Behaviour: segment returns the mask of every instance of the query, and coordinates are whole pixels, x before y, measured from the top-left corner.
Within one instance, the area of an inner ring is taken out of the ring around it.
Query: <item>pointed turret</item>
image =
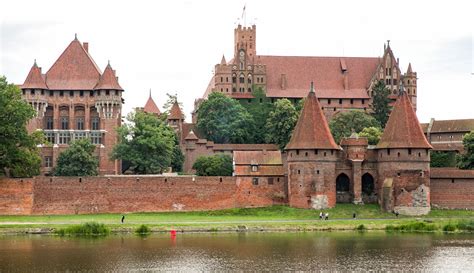
[[[150,90],[149,97],[144,107],[144,109],[143,111],[147,113],[151,113],[153,114],[160,115],[161,113],[158,107],[154,101],[151,95],[151,88]]]
[[[199,139],[195,134],[192,129],[188,134],[185,139],[187,141],[197,141]]]
[[[109,62],[103,73],[100,78],[99,82],[95,88],[93,88],[97,90],[102,89],[115,90],[119,90],[123,91],[123,88],[119,85],[115,72],[111,67],[110,62]]]
[[[224,55],[223,54],[221,61],[222,62],[219,64],[224,65],[227,63]]]
[[[41,69],[37,65],[36,60],[31,68],[29,73],[24,83],[21,87],[23,89],[48,89],[48,88],[41,73]]]
[[[413,148],[432,149],[432,147],[427,141],[408,96],[405,91],[401,91],[399,96],[394,106],[387,123],[382,136],[376,147],[377,149],[396,148]]]
[[[311,83],[311,89],[305,101],[304,106],[290,140],[286,147],[286,150],[293,149],[330,149],[339,150],[339,147],[334,140],[325,117],[315,93],[313,83]]]
[[[169,117],[168,115],[168,120],[184,120],[182,112],[177,101],[176,100],[170,110]]]
[[[409,63],[407,71],[407,74],[414,72],[412,70],[411,63]]]

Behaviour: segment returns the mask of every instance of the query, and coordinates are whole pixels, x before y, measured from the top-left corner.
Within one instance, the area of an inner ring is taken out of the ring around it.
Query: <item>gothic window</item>
[[[254,185],[258,185],[259,183],[259,178],[253,178],[252,181],[253,186]]]
[[[340,99],[339,100],[339,104],[342,104],[342,101],[344,100]]]
[[[35,95],[35,90],[33,89],[30,90],[31,95]]]
[[[61,119],[61,129],[65,130],[69,129],[69,118],[67,117],[62,116]]]
[[[48,116],[44,118],[46,119],[45,129],[53,129],[53,118],[52,116]]]
[[[221,84],[223,81],[223,77],[220,78]]]
[[[76,118],[76,126],[77,130],[84,130],[84,117],[80,117]]]
[[[97,117],[92,117],[91,120],[91,129],[94,130],[99,130],[99,118]]]
[[[244,63],[242,62],[240,62],[240,70],[244,70]]]
[[[251,84],[252,82],[251,76],[249,75],[248,79],[248,83]]]
[[[232,89],[232,92],[236,92],[236,88],[234,86]]]
[[[248,88],[248,92],[252,92],[252,89],[250,88]]]
[[[59,144],[68,144],[70,140],[70,133],[68,132],[60,132],[59,135]]]
[[[396,85],[397,85],[397,79],[393,79],[393,84]]]
[[[54,91],[50,90],[49,92],[49,96],[53,96],[54,95]]]
[[[45,132],[45,138],[47,142],[51,144],[55,144],[55,133],[50,131],[46,131],[48,132]]]
[[[226,82],[228,82],[229,81],[227,76],[226,78]]]
[[[236,83],[236,76],[234,73],[232,76],[232,83]]]
[[[331,99],[328,99],[328,105],[332,104],[331,103]]]
[[[60,95],[59,93],[60,96],[64,96],[64,91],[60,91]]]
[[[69,96],[72,97],[74,96],[74,91],[69,91]]]
[[[92,97],[93,97],[94,93],[94,91],[90,91],[89,96]]]
[[[84,132],[77,132],[77,130],[74,134],[74,139],[77,140],[82,139],[86,137],[86,133]]]
[[[241,74],[239,80],[240,83],[245,83],[245,78],[243,74]]]
[[[107,96],[111,93],[110,92],[109,90],[106,90],[106,94]]]
[[[80,97],[83,97],[84,95],[84,91],[81,90],[80,93]]]

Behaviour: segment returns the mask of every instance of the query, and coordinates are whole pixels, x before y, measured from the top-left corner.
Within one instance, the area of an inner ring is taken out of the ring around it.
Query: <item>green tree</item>
[[[389,98],[390,90],[387,88],[382,80],[379,80],[374,86],[372,90],[373,95],[372,102],[372,106],[373,112],[372,116],[377,120],[382,128],[384,128],[388,120],[391,110],[391,108],[389,104],[391,100]]]
[[[371,145],[377,145],[381,137],[383,132],[382,131],[379,127],[365,127],[358,135],[361,137],[366,137],[368,140],[368,144]]]
[[[329,126],[332,134],[336,142],[339,143],[342,137],[348,137],[354,132],[358,132],[362,131],[365,127],[380,127],[380,126],[377,120],[371,116],[361,111],[352,110],[354,111],[341,112],[334,116],[334,118],[330,121]]]
[[[112,159],[118,159],[126,161],[130,164],[129,167],[134,173],[141,174],[152,174],[161,173],[171,166],[173,158],[173,154],[176,144],[176,135],[172,128],[163,121],[154,115],[139,111],[139,112],[130,113],[126,119],[130,122],[117,129],[120,140],[118,144],[114,146],[111,156]]]
[[[193,165],[193,169],[195,169],[197,175],[202,176],[231,176],[233,170],[232,157],[228,155],[222,154],[219,154],[211,156],[199,156]]]
[[[20,89],[13,84],[9,84],[4,76],[0,76],[0,174],[15,177],[30,177],[39,174],[41,160],[37,146],[43,142],[42,132],[36,132],[32,134],[27,134],[26,125],[29,120],[35,116],[35,111],[27,102],[22,99]]]
[[[265,129],[266,133],[265,135],[267,143],[273,143],[278,145],[280,149],[284,149],[284,148],[289,141],[294,128],[297,122],[299,114],[296,110],[294,105],[287,99],[279,99],[275,104],[275,109],[270,113],[269,117],[266,122]]]
[[[175,139],[175,144],[173,148],[173,152],[172,156],[171,165],[173,172],[180,172],[183,170],[183,166],[184,160],[185,158],[179,145],[179,143],[177,137]]]
[[[249,101],[247,100],[240,100],[241,103],[248,112],[253,119],[255,125],[255,129],[253,132],[253,143],[266,143],[265,134],[265,126],[270,113],[274,108],[274,104],[267,98],[265,93],[261,87],[256,87],[252,93],[254,98]]]
[[[54,170],[54,175],[59,176],[94,176],[98,174],[98,161],[93,154],[96,146],[92,144],[89,139],[82,139],[71,142],[69,147],[65,151],[61,152],[58,158],[56,167]]]
[[[203,101],[198,110],[198,116],[197,127],[206,137],[208,139],[217,143],[252,143],[252,139],[255,126],[254,125],[254,120],[245,108],[237,101],[222,94],[217,92],[214,92],[208,96],[208,100]]]
[[[455,152],[449,151],[448,152],[442,151],[431,151],[430,156],[430,167],[455,167],[456,165],[456,157]]]
[[[462,154],[457,155],[456,159],[457,163],[457,167],[461,169],[474,169],[474,131],[471,131],[471,132],[463,136],[464,153]]]

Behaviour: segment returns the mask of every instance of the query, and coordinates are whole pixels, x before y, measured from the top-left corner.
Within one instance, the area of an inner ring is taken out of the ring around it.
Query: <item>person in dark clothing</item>
[[[121,223],[124,223],[125,216],[123,215],[121,219]]]
[[[354,211],[353,215],[353,219],[356,219],[356,213]]]

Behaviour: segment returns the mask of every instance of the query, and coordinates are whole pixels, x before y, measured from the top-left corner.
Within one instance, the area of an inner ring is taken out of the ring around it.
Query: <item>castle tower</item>
[[[170,112],[167,118],[168,124],[174,129],[178,136],[178,139],[181,139],[182,125],[184,121],[184,116],[177,101],[175,101],[170,110]]]
[[[161,113],[158,107],[154,101],[151,95],[151,91],[150,89],[149,96],[149,97],[143,109],[144,112],[153,114],[157,116],[159,116]]]
[[[49,90],[46,84],[42,75],[41,68],[37,66],[36,59],[22,87],[23,91],[23,95],[29,104],[34,108],[36,112],[36,116],[29,121],[27,125],[28,132],[32,132],[38,128],[42,128],[42,123],[48,104],[45,93]]]
[[[403,84],[404,86],[411,103],[416,112],[417,106],[417,73],[412,71],[412,67],[410,62],[407,71],[404,75],[403,80]]]
[[[305,101],[303,109],[291,137],[290,142],[286,145],[288,168],[288,186],[289,202],[291,207],[322,209],[335,206],[336,200],[336,164],[340,148],[335,142],[328,125],[322,109],[314,91],[313,83],[311,83],[311,89]]]
[[[234,29],[234,58],[235,60],[239,59],[242,51],[249,57],[252,62],[256,54],[256,25],[252,25],[251,27],[243,27],[239,24],[237,28]]]
[[[409,98],[406,92],[401,91],[395,104],[381,138],[376,147],[377,151],[378,170],[378,180],[376,185],[379,195],[379,202],[386,211],[397,211],[402,214],[417,215],[429,213],[430,207],[430,197],[429,193],[430,181],[430,155],[429,150],[433,148],[428,142],[425,137]]]

